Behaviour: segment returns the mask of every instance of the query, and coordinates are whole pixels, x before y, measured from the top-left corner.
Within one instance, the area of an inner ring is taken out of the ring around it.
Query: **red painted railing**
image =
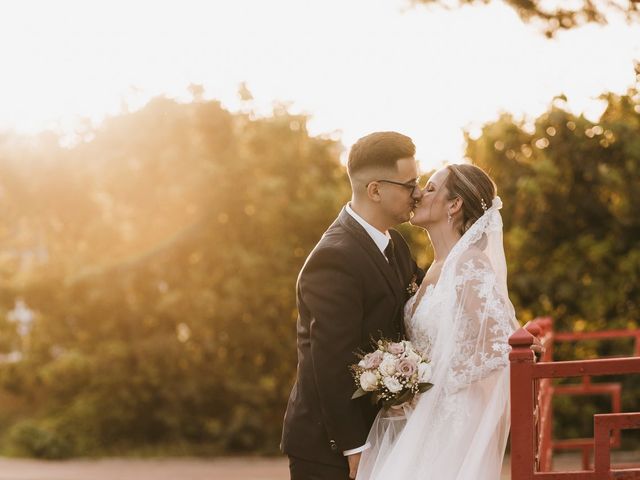
[[[511,480],[531,480],[540,478],[558,480],[640,479],[640,465],[629,468],[612,467],[610,459],[610,448],[620,446],[620,429],[640,429],[640,413],[621,413],[621,386],[617,383],[591,383],[591,376],[640,373],[640,330],[579,333],[554,333],[551,318],[541,318],[529,323],[514,333],[509,340],[512,350],[510,354],[511,370]],[[612,400],[612,414],[594,415],[594,439],[554,440],[552,432],[553,415],[552,400],[554,395],[591,395],[608,394]],[[553,362],[553,348],[555,342],[618,338],[635,337],[635,357],[631,357]],[[582,470],[566,472],[552,472],[553,450],[581,450],[583,459]],[[575,385],[553,385],[553,378],[582,377],[582,383]],[[594,456],[594,467],[592,470],[590,460],[592,451]]]

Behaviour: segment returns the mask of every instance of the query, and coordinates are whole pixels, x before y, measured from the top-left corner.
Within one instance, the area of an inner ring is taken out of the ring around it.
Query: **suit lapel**
[[[393,294],[401,306],[404,302],[404,294],[397,275],[389,264],[383,253],[379,249],[373,240],[360,224],[343,208],[338,218],[338,222],[351,234],[357,239],[359,243],[370,256],[382,274]]]

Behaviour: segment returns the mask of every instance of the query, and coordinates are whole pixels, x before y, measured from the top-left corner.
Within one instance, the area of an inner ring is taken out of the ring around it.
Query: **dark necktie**
[[[402,286],[402,281],[400,273],[397,264],[395,254],[395,249],[394,244],[392,239],[390,238],[387,246],[384,252],[389,262],[390,266],[394,272],[398,280],[400,286]],[[395,328],[398,335],[398,339],[401,339],[404,335],[404,330],[403,323],[402,319],[400,315],[396,315],[393,321],[394,328]],[[402,308],[398,311],[402,312]]]
[[[397,264],[395,254],[395,249],[393,241],[390,237],[389,242],[384,252],[393,271],[394,271],[399,282],[402,283],[401,276]]]

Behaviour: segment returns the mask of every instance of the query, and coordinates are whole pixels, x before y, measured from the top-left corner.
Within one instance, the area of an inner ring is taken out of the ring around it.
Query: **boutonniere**
[[[411,281],[407,287],[406,290],[409,296],[413,296],[417,291],[419,287],[419,286],[416,282],[418,277],[414,274],[411,280]]]

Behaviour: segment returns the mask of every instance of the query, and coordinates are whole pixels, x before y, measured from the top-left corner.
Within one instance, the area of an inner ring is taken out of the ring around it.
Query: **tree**
[[[606,94],[601,97],[607,105],[603,115],[595,122],[568,112],[561,97],[557,98],[552,106],[531,125],[515,121],[509,114],[485,126],[479,139],[468,138],[467,156],[493,176],[503,201],[504,236],[509,270],[509,291],[521,323],[536,316],[550,315],[555,319],[555,330],[584,331],[640,327],[640,220],[640,208],[640,95],[636,87],[624,95]],[[585,401],[559,397],[556,401],[556,436],[575,437],[592,435],[592,413],[610,409],[605,399]],[[554,351],[556,359],[578,359],[596,356],[633,355],[630,342],[560,344]],[[636,377],[624,379],[623,411],[637,411],[640,386]]]
[[[639,294],[636,281],[640,272],[640,222],[635,212],[640,207],[637,177],[640,166],[640,147],[636,134],[640,126],[640,103],[636,89],[623,96],[609,94],[602,96],[609,106],[596,124],[567,112],[558,101],[548,112],[537,119],[531,130],[506,115],[485,127],[479,140],[468,139],[468,156],[492,173],[504,198],[505,239],[510,261],[510,287],[520,311],[529,319],[532,315],[548,314],[559,318],[559,329],[601,329],[615,325],[623,328],[635,325],[640,309],[631,299]]]
[[[1,154],[5,232],[22,225],[27,244],[35,238],[46,248],[47,259],[20,270],[11,262],[4,269],[2,306],[6,312],[20,295],[37,314],[20,362],[0,362],[0,420],[6,427],[5,450],[46,457],[123,451],[151,445],[184,445],[187,451],[276,450],[286,401],[295,371],[295,280],[302,262],[347,197],[347,178],[339,161],[340,145],[332,140],[308,135],[305,116],[293,115],[278,106],[271,115],[255,119],[253,113],[231,114],[214,101],[204,101],[194,88],[195,102],[183,104],[157,97],[140,111],[116,116],[90,132],[88,140],[69,150],[53,145],[13,149],[16,141],[7,141]],[[16,346],[14,325],[0,319],[0,330],[6,333],[0,346],[5,354]],[[8,237],[4,244],[17,243],[19,238]]]
[[[523,21],[539,25],[547,37],[552,37],[560,30],[566,30],[578,27],[590,23],[607,24],[612,15],[623,15],[628,22],[635,22],[640,20],[640,2],[636,0],[624,0],[620,2],[612,0],[581,0],[577,2],[546,2],[542,0],[505,0],[505,3],[515,10]],[[464,5],[487,4],[491,0],[455,0],[453,4],[457,7]],[[449,7],[452,2],[444,0],[412,0],[416,4],[436,4]]]

